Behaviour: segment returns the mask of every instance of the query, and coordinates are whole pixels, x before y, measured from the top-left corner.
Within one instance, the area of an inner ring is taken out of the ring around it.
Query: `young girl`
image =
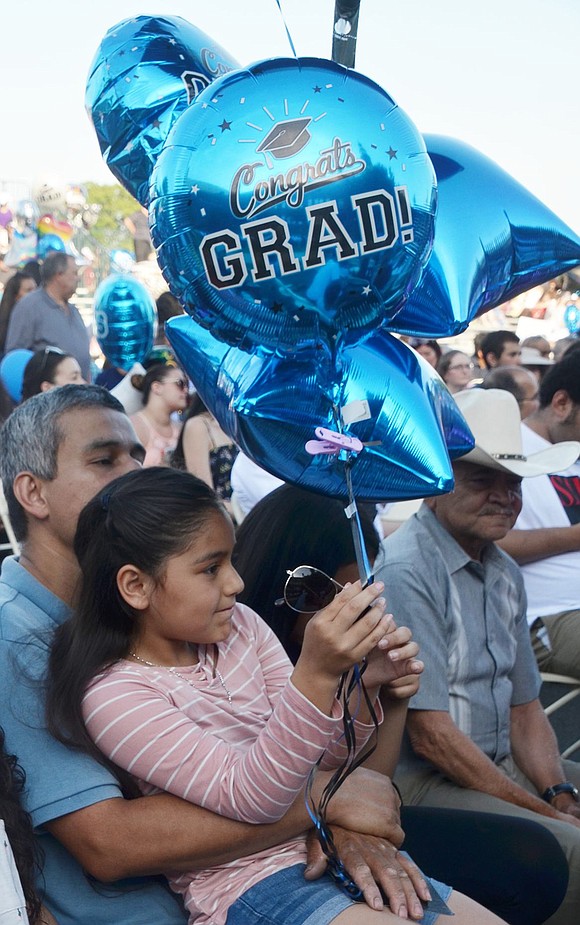
[[[129,473],[105,489],[82,511],[74,544],[83,577],[76,616],[59,630],[52,654],[49,714],[64,736],[95,754],[95,746],[147,795],[165,790],[231,818],[258,823],[280,820],[301,791],[320,756],[322,769],[339,766],[345,756],[341,711],[335,696],[339,677],[377,647],[388,648],[393,634],[379,582],[362,591],[358,582],[347,587],[307,625],[300,657],[294,670],[273,634],[253,611],[235,601],[244,584],[230,562],[234,539],[232,524],[212,490],[189,473],[157,468]],[[376,912],[354,902],[329,879],[308,882],[303,879],[306,840],[301,837],[209,870],[168,874],[173,888],[182,894],[191,922],[234,925],[261,920],[286,925],[364,925],[384,925],[402,920],[388,911]],[[500,920],[456,893],[450,903],[457,915],[455,925],[489,925]],[[356,740],[362,747],[373,729],[365,707],[360,709],[356,721]],[[380,658],[368,686],[371,699],[376,699],[381,669],[389,680],[391,673]],[[416,890],[427,900],[430,892],[418,880]],[[438,917],[428,913],[423,922],[432,923]],[[439,884],[444,899],[451,892]]]

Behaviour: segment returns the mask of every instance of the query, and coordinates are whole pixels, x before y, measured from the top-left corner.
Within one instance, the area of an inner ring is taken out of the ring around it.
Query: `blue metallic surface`
[[[150,191],[150,226],[159,262],[169,286],[195,320],[220,340],[249,351],[266,350],[283,354],[333,354],[336,338],[361,339],[383,322],[393,319],[416,284],[431,250],[436,202],[435,176],[420,133],[384,90],[368,79],[333,62],[316,59],[272,59],[226,75],[204,90],[178,119],[156,163]]]
[[[156,308],[150,293],[138,280],[131,276],[113,275],[104,280],[96,290],[94,306],[96,338],[105,356],[113,366],[126,370],[130,369],[134,363],[143,361],[149,353],[153,345],[157,324]]]
[[[114,175],[142,205],[147,205],[149,180],[152,168],[173,124],[198,92],[216,77],[239,66],[214,40],[179,16],[138,16],[123,21],[110,29],[102,41],[91,65],[87,81],[85,103],[95,128],[103,157]]]

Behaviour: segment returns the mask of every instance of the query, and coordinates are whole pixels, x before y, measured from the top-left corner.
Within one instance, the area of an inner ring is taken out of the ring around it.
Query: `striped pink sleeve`
[[[83,703],[83,711],[88,732],[101,751],[119,766],[143,781],[227,817],[253,823],[267,823],[280,820],[304,785],[310,771],[331,739],[341,719],[322,714],[288,682],[279,698],[273,713],[248,749],[243,750],[200,728],[138,670],[127,669],[100,676],[88,690]],[[207,708],[207,703],[198,691],[191,687],[191,716]],[[231,717],[224,715],[223,723],[231,723]]]

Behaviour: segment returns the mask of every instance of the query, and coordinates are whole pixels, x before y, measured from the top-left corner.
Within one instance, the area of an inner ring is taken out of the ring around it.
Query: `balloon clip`
[[[364,444],[357,438],[343,434],[318,426],[315,430],[315,434],[318,440],[310,440],[305,444],[305,448],[308,453],[312,455],[324,454],[331,455],[337,455],[342,451],[346,451],[357,454],[364,448]]]

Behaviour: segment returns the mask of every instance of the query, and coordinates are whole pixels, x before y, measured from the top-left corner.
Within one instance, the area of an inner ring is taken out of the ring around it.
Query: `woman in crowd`
[[[404,846],[419,866],[443,882],[449,882],[512,925],[540,925],[559,907],[567,887],[568,873],[565,857],[555,839],[543,826],[514,818],[481,813],[413,806],[401,809],[401,824],[406,835]],[[238,529],[234,562],[246,586],[238,598],[252,608],[258,607],[264,619],[278,636],[291,659],[296,661],[311,613],[298,613],[286,605],[283,597],[289,571],[303,565],[314,566],[341,584],[358,578],[351,528],[342,502],[289,485],[284,485],[266,496],[251,511]],[[385,717],[380,734],[396,735],[397,722],[401,728],[412,689],[411,678],[401,679],[398,695],[396,687],[381,698]],[[373,526],[371,511],[361,506],[360,515],[364,542],[371,564],[377,555],[379,541]],[[389,751],[379,748],[369,761],[376,769],[391,775],[394,769],[387,756],[393,753],[393,742]],[[384,591],[388,603],[388,587]]]
[[[170,465],[171,457],[176,447],[181,429],[181,424],[175,421],[173,415],[186,409],[189,397],[189,386],[187,377],[179,367],[170,363],[157,363],[149,368],[145,375],[134,375],[131,379],[132,385],[143,394],[143,408],[130,417],[138,436],[146,450],[144,466]]]
[[[30,292],[36,289],[37,285],[32,275],[24,271],[18,271],[6,282],[0,303],[0,356],[4,353],[5,344],[8,327],[11,314],[14,307],[21,298]]]
[[[412,337],[407,339],[408,344],[415,349],[431,366],[436,367],[442,355],[441,349],[437,341],[432,339]]]
[[[136,780],[142,793],[166,790],[230,818],[256,823],[278,822],[302,793],[314,765],[329,771],[341,764],[347,751],[336,685],[343,674],[368,655],[368,703],[359,704],[353,726],[361,749],[374,731],[370,708],[382,683],[390,685],[396,671],[395,650],[405,673],[415,662],[408,648],[408,631],[397,630],[385,610],[381,584],[363,589],[358,582],[341,591],[306,626],[300,655],[294,669],[274,635],[253,611],[235,602],[243,584],[231,561],[234,539],[232,523],[215,494],[205,483],[185,472],[156,468],[130,472],[102,490],[80,514],[74,547],[83,577],[75,615],[58,629],[52,653],[49,710],[52,728],[71,742],[95,753],[97,749]],[[431,925],[439,918],[436,912],[425,912],[419,898],[429,902],[430,887],[410,861],[399,862],[411,889],[404,904],[400,888],[393,887],[401,916],[357,903],[330,878],[304,879],[305,837],[301,836],[209,870],[172,873],[170,879],[190,913],[189,925],[244,925],[266,921],[272,925],[386,925],[414,918]],[[499,919],[440,883],[435,886],[454,912],[457,925],[491,925]]]
[[[460,350],[451,350],[443,355],[437,364],[436,368],[438,373],[446,384],[452,395],[466,388],[473,377],[473,364],[468,356]]]
[[[32,396],[59,386],[72,383],[81,384],[85,383],[78,361],[72,356],[57,348],[50,346],[35,352],[28,362],[24,370],[22,389],[22,400],[26,400]]]
[[[171,462],[174,468],[185,470],[196,476],[212,487],[231,513],[229,506],[232,492],[231,481],[231,470],[239,449],[221,428],[215,417],[211,414],[198,394],[194,394],[183,425]]]

